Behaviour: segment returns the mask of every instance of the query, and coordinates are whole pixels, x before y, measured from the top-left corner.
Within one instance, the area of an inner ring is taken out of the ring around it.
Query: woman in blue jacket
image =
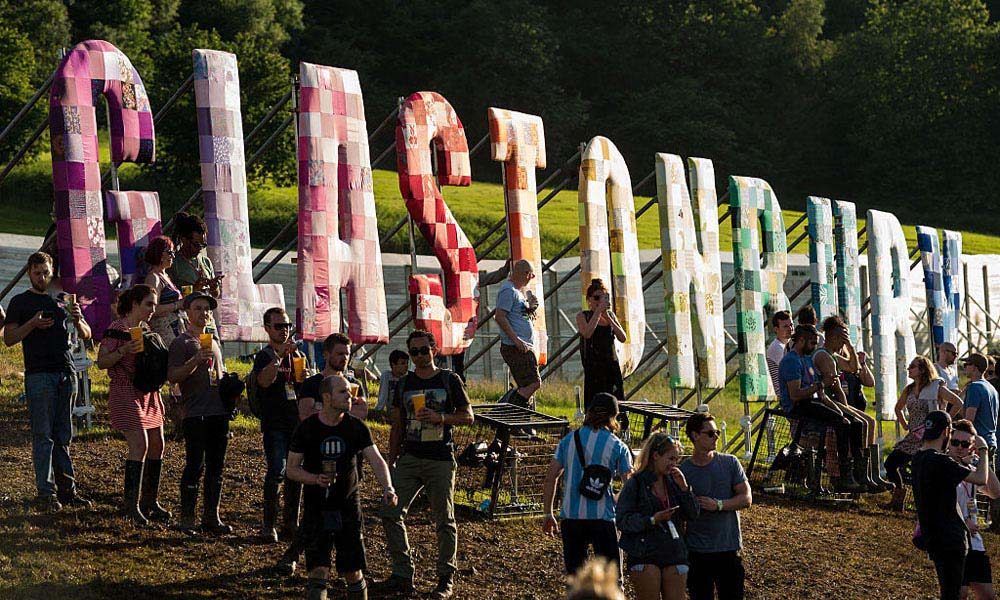
[[[681,460],[683,448],[680,442],[662,431],[649,436],[644,443],[637,460],[636,474],[625,483],[619,498],[616,510],[616,521],[621,534],[619,545],[626,554],[626,565],[638,600],[683,599],[685,595],[688,555],[683,536],[683,520],[695,519],[699,514],[699,506],[678,466]]]

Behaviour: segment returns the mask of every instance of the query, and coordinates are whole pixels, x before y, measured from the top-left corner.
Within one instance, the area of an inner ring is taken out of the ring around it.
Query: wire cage
[[[805,497],[821,496],[828,499],[838,500],[851,499],[851,494],[832,493],[834,480],[840,475],[836,451],[836,442],[833,429],[810,420],[791,420],[778,409],[766,409],[763,415],[765,425],[758,429],[752,453],[748,477],[754,489],[769,494]],[[811,478],[810,468],[818,470],[819,490],[810,490],[807,484]],[[792,444],[795,429],[803,427],[798,444]]]
[[[655,430],[663,429],[669,432],[673,437],[678,438],[683,424],[694,412],[672,406],[646,401],[626,401],[619,403],[619,421],[621,428],[618,437],[633,449],[640,447],[643,441]]]
[[[542,513],[542,488],[549,466],[559,442],[566,433],[569,425],[567,420],[542,414],[514,404],[474,404],[475,422],[472,426],[456,429],[457,466],[455,503],[485,517],[533,514]]]

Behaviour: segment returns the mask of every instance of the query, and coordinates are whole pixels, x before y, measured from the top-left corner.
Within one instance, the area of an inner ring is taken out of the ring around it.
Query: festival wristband
[[[723,500],[719,499],[716,499],[715,502],[716,502],[717,510],[719,512],[723,511]]]

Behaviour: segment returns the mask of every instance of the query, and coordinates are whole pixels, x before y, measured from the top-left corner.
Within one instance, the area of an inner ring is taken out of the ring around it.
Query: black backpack
[[[249,410],[254,417],[261,418],[263,413],[262,399],[260,396],[260,387],[257,381],[257,371],[251,370],[244,380],[245,387]],[[268,345],[261,350],[268,353],[272,361],[277,357],[272,347]]]
[[[168,350],[159,334],[148,331],[143,331],[143,352],[135,354],[135,369],[132,375],[132,385],[141,392],[146,393],[157,391],[167,382],[168,360]],[[127,341],[131,341],[130,332],[113,329],[108,329],[105,335],[110,338]]]
[[[586,464],[584,449],[581,440],[579,430],[573,433],[578,458],[583,468],[582,476],[578,488],[579,493],[585,498],[598,501],[605,497],[613,479],[613,473],[608,467],[598,464]]]

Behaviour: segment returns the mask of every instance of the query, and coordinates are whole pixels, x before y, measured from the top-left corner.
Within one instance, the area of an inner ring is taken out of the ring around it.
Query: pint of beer
[[[212,333],[203,333],[199,335],[200,347],[203,349],[212,349]]]
[[[130,331],[131,339],[139,342],[139,348],[138,352],[143,352],[144,350],[143,331],[141,327],[133,327],[128,331]]]
[[[191,295],[193,292],[193,286],[189,285],[185,285],[187,286],[182,286],[182,296],[185,297]]]
[[[426,405],[426,396],[422,393],[414,394],[411,398],[415,414],[419,413]]]
[[[303,383],[305,376],[305,357],[297,356],[292,356],[292,365],[294,380],[297,383]]]

